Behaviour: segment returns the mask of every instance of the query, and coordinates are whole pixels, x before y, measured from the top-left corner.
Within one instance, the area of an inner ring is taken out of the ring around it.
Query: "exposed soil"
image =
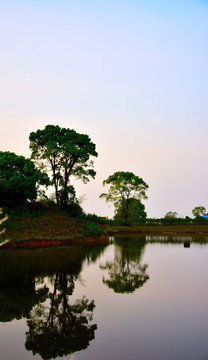
[[[61,246],[62,246],[74,243],[73,242],[72,240],[67,241],[57,240],[44,240],[33,239],[29,240],[26,240],[18,242],[12,243],[8,243],[2,246],[1,249],[9,248],[24,249],[30,249],[43,248]],[[103,244],[108,241],[108,236],[106,235],[103,235],[99,236],[93,236],[95,237],[89,236],[87,237],[82,239],[76,240],[76,244],[95,245],[99,244]]]

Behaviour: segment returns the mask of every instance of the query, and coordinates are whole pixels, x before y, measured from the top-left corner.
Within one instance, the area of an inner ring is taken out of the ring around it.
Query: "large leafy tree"
[[[81,179],[84,183],[88,182],[90,178],[94,178],[96,174],[93,168],[93,163],[90,159],[91,155],[97,157],[97,153],[95,149],[95,145],[91,140],[88,135],[77,133],[75,130],[52,125],[48,125],[42,130],[37,130],[36,132],[32,132],[29,137],[30,143],[30,148],[32,151],[32,157],[42,169],[47,168],[52,174],[51,184],[54,185],[57,204],[63,207],[67,206],[75,197],[75,191],[73,187],[70,183],[71,175]]]
[[[15,155],[17,154],[10,152],[0,152],[0,198],[1,206],[13,207],[26,204],[28,202],[33,202],[37,199],[38,191],[40,185],[49,185],[49,179],[46,173],[43,173],[38,170],[30,159],[27,159],[23,156]]]
[[[103,181],[103,185],[111,185],[107,193],[103,193],[99,196],[104,199],[108,202],[113,202],[115,207],[116,212],[120,213],[125,222],[128,222],[130,211],[130,204],[133,202],[132,199],[136,199],[140,201],[143,199],[147,199],[146,191],[149,187],[143,179],[131,172],[119,171],[121,172],[116,172],[112,175],[110,175],[107,179]]]

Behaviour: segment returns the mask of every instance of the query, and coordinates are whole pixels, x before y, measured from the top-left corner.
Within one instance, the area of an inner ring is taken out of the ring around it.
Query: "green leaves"
[[[127,222],[129,217],[129,210],[130,202],[132,202],[132,199],[138,199],[140,204],[141,199],[147,199],[146,192],[149,186],[145,182],[143,179],[136,175],[131,172],[127,172],[119,171],[121,172],[116,172],[112,175],[110,175],[107,179],[103,181],[103,185],[111,185],[107,193],[102,193],[99,198],[104,198],[108,202],[113,202],[116,210],[120,212],[125,222]]]
[[[52,125],[48,125],[42,130],[37,130],[36,132],[32,132],[29,137],[30,143],[30,148],[32,151],[32,157],[41,168],[47,167],[51,174],[51,183],[55,186],[55,191],[57,204],[63,207],[67,206],[69,203],[69,192],[67,190],[70,184],[70,177],[73,176],[81,179],[84,183],[88,182],[90,178],[94,178],[96,173],[93,169],[93,162],[89,160],[91,155],[97,157],[98,155],[95,149],[95,144],[91,142],[91,140],[88,135],[77,133],[75,130]]]
[[[206,214],[206,210],[204,206],[199,206],[195,207],[192,211],[192,215],[196,218],[199,218],[204,215]]]
[[[39,186],[44,185],[49,186],[49,179],[46,173],[42,173],[36,169],[34,163],[30,159],[26,159],[24,156],[20,156],[10,152],[0,152],[0,197],[2,206],[15,207],[19,205],[23,205],[28,201],[32,202],[36,200]]]

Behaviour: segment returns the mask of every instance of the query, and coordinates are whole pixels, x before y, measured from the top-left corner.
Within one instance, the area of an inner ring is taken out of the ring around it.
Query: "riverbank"
[[[37,214],[28,216],[9,216],[8,220],[4,224],[5,229],[6,229],[5,233],[1,235],[2,240],[9,239],[10,244],[25,241],[54,241],[63,242],[67,241],[69,242],[73,240],[80,239],[90,236],[101,235],[105,233],[103,229],[95,224],[89,222],[82,219],[74,218],[64,213],[59,212],[57,211],[49,210],[46,212],[41,214]]]
[[[208,235],[208,224],[195,224],[165,225],[158,224],[150,225],[151,224],[132,226],[118,226],[110,224],[100,224],[92,222],[84,218],[74,218],[63,212],[57,211],[53,209],[47,209],[47,211],[37,213],[32,215],[16,216],[9,216],[9,219],[4,223],[6,231],[1,237],[2,242],[9,238],[9,243],[4,245],[4,247],[30,247],[28,248],[38,247],[59,246],[68,243],[84,241],[91,244],[98,241],[106,241],[108,235],[125,234],[129,233],[136,234],[175,235],[173,234],[183,235],[190,234]]]
[[[127,233],[148,234],[155,234],[160,235],[164,234],[171,235],[176,234],[180,235],[193,234],[197,234],[208,235],[208,225],[194,224],[189,224],[187,225],[150,225],[128,226],[113,226],[108,228],[108,232],[113,235],[114,234],[123,233],[123,234]]]

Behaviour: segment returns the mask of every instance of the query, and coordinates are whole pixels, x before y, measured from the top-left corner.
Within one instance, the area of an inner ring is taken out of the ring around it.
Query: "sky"
[[[98,155],[94,162],[96,178],[85,185],[79,181],[72,181],[76,189],[78,197],[84,199],[82,206],[86,212],[112,217],[115,209],[98,196],[104,191],[108,190],[102,186],[103,180],[116,171],[130,171],[143,178],[149,186],[148,195],[145,205],[148,217],[162,217],[169,211],[175,211],[181,216],[191,216],[192,209],[196,206],[204,206],[208,210],[207,186],[208,172],[207,160],[208,107],[208,1],[204,0],[104,0],[56,0],[0,1],[0,151],[10,151],[30,158],[29,141],[29,133],[50,124],[66,127],[88,135],[95,144]]]

